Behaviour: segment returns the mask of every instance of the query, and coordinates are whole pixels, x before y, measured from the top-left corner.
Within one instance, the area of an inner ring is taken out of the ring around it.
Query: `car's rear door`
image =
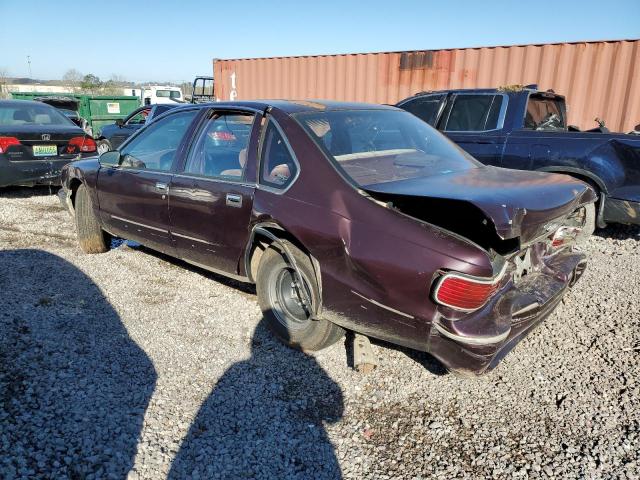
[[[100,170],[97,185],[97,191],[102,221],[112,233],[133,240],[163,252],[174,253],[169,235],[168,198],[168,190],[174,165],[187,146],[190,129],[198,114],[198,109],[190,109],[177,112],[162,119],[146,128],[124,145],[121,151],[122,161],[118,167],[104,167]]]
[[[450,99],[437,127],[457,144],[478,160],[485,164],[499,166],[501,162],[503,146],[506,140],[506,135],[503,128],[505,115],[508,99],[507,95],[499,93],[461,93],[453,95]]]
[[[174,176],[170,187],[169,202],[170,231],[179,256],[193,263],[228,274],[235,274],[238,270],[238,263],[249,237],[249,225],[255,189],[255,167],[259,125],[262,116],[259,111],[210,109],[202,121],[182,167]]]

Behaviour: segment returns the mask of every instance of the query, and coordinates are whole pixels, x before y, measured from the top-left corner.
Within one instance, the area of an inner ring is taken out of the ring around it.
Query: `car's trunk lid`
[[[68,152],[67,147],[71,138],[78,137],[85,137],[85,132],[72,124],[68,125],[45,125],[13,125],[0,128],[0,136],[5,137],[13,137],[17,138],[21,145],[10,146],[5,154],[8,159],[12,161],[31,160],[43,160],[55,157],[62,158],[72,158],[79,153],[78,151]],[[46,154],[48,146],[50,148],[50,154]],[[41,146],[40,151],[36,152],[37,146]]]
[[[480,233],[484,228],[484,237],[493,234],[503,240],[518,239],[522,245],[557,229],[562,221],[580,206],[595,200],[595,194],[585,183],[565,175],[523,171],[485,166],[441,175],[401,180],[365,186],[361,188],[378,200],[387,202],[404,213],[453,231],[474,240],[478,240]]]

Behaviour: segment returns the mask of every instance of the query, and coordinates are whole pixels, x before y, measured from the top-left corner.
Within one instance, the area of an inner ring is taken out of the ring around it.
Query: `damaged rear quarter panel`
[[[436,228],[422,225],[361,197],[367,207],[377,210],[381,218],[360,218],[354,220],[325,208],[281,197],[269,198],[268,205],[260,191],[255,198],[256,217],[261,221],[271,218],[297,239],[320,264],[323,296],[323,316],[334,322],[372,336],[424,350],[436,308],[430,297],[431,287],[436,272],[441,269],[455,270],[483,276],[491,275],[492,268],[487,254],[479,248],[458,239]],[[292,208],[292,201],[298,205]]]

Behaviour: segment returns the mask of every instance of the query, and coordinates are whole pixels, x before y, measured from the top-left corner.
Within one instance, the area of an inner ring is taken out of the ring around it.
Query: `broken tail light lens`
[[[0,153],[6,153],[9,147],[21,144],[19,140],[17,138],[13,137],[8,137],[0,136]]]
[[[561,227],[550,237],[552,246],[557,249],[575,243],[576,239],[578,235],[581,231],[581,229],[577,227]]]
[[[69,140],[67,148],[67,153],[86,152],[96,152],[96,143],[92,138],[88,137],[74,137]]]
[[[438,280],[434,293],[435,300],[440,304],[461,311],[470,312],[478,309],[487,303],[488,300],[497,292],[502,274],[494,278],[489,278],[473,277],[456,273],[447,273]]]

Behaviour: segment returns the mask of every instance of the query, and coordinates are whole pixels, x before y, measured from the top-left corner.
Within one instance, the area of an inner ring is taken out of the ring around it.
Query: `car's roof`
[[[401,103],[409,99],[433,94],[452,93],[467,93],[490,94],[496,94],[517,95],[526,92],[530,94],[539,94],[552,95],[564,98],[562,95],[549,91],[538,90],[536,86],[524,86],[514,85],[498,88],[478,88],[456,89],[448,89],[419,92],[410,97],[401,101]]]
[[[305,112],[335,111],[342,110],[396,110],[394,106],[375,104],[351,102],[343,102],[324,100],[256,100],[252,101],[214,102],[195,104],[190,104],[190,106],[196,106],[201,108],[222,107],[250,108],[256,110],[265,110],[269,108],[276,108],[288,114],[293,114]]]
[[[21,106],[25,107],[31,105],[36,106],[40,106],[45,105],[51,108],[54,108],[49,105],[43,102],[38,101],[22,100],[17,100],[11,99],[13,100],[0,100],[0,107],[17,107]]]

